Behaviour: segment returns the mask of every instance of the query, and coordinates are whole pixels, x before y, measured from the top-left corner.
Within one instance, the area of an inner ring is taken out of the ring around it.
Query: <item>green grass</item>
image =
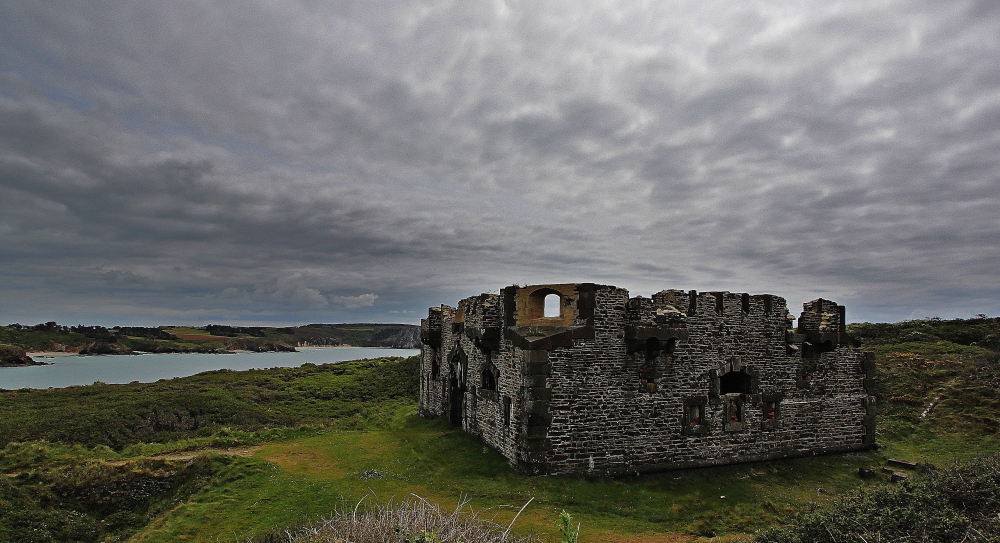
[[[878,391],[882,407],[877,431],[882,449],[864,454],[837,455],[672,472],[627,479],[534,478],[517,475],[497,452],[484,447],[481,442],[439,421],[428,421],[412,416],[412,407],[403,406],[387,427],[358,432],[331,432],[291,442],[268,444],[256,456],[277,466],[277,476],[254,487],[255,496],[265,496],[276,511],[297,511],[300,517],[275,519],[276,525],[245,526],[246,514],[238,508],[203,506],[198,515],[179,514],[168,518],[151,541],[167,540],[204,527],[205,518],[216,518],[214,529],[199,536],[257,535],[323,515],[327,511],[349,507],[367,494],[369,501],[399,500],[413,493],[447,506],[467,498],[475,509],[486,511],[504,525],[530,497],[535,500],[517,522],[517,533],[535,532],[555,541],[556,533],[551,523],[561,509],[570,510],[583,527],[581,541],[667,541],[674,537],[736,537],[783,522],[814,504],[825,504],[864,488],[874,491],[885,487],[886,475],[867,482],[857,477],[858,467],[881,468],[889,457],[943,465],[1000,450],[993,421],[998,417],[996,353],[983,348],[936,340],[877,346]],[[288,488],[308,484],[314,500],[304,505]],[[936,397],[938,404],[925,418],[919,416]],[[375,478],[358,475],[367,473],[383,475]]]
[[[647,543],[718,537],[726,541],[795,519],[795,514],[865,489],[865,494],[885,492],[887,475],[864,481],[856,476],[859,468],[882,468],[891,457],[939,465],[1000,451],[997,424],[1000,413],[1000,355],[994,350],[880,326],[877,333],[920,340],[877,344],[878,451],[678,471],[621,479],[525,477],[512,470],[500,454],[441,420],[428,420],[415,416],[416,359],[364,361],[336,365],[237,372],[222,371],[152,384],[111,385],[0,393],[0,446],[0,471],[9,475],[0,479],[0,540],[26,540],[32,525],[64,526],[60,541],[99,541],[70,535],[74,529],[117,538],[138,532],[133,541],[263,541],[283,531],[356,506],[404,500],[415,494],[447,508],[465,500],[477,511],[505,526],[524,503],[533,500],[514,525],[516,534],[538,533],[547,541],[559,541],[553,522],[564,509],[582,524],[580,542]],[[89,502],[60,497],[60,476],[75,482],[70,497],[100,486],[102,473],[112,481],[141,481],[154,475],[182,482],[172,490],[152,494],[132,511],[95,508]],[[261,444],[250,459],[208,456],[192,464],[149,457],[169,452]],[[964,334],[951,322],[936,332],[965,340],[989,337],[988,322],[975,322],[974,334]],[[3,511],[28,510],[19,526]]]
[[[449,508],[465,498],[475,510],[488,511],[500,524],[507,525],[520,507],[534,497],[532,504],[517,520],[515,533],[538,533],[552,541],[556,534],[553,522],[563,508],[584,526],[581,541],[609,541],[626,533],[652,542],[650,534],[673,533],[709,537],[726,533],[745,533],[774,524],[778,518],[809,502],[822,502],[863,484],[855,475],[859,467],[873,465],[881,459],[876,455],[842,455],[655,474],[631,479],[602,479],[525,477],[512,470],[500,454],[483,446],[480,441],[439,421],[430,421],[414,416],[412,406],[400,408],[388,428],[363,431],[334,431],[291,442],[267,444],[254,457],[275,467],[269,472],[196,496],[189,506],[169,513],[142,541],[209,540],[252,536],[310,521],[337,510],[352,507],[364,497],[370,503],[403,500],[414,494]],[[250,503],[267,503],[266,512],[251,511]]]
[[[856,494],[825,507],[810,508],[798,515],[790,526],[768,530],[757,538],[760,543],[835,543],[839,541],[893,541],[994,543],[1000,539],[1000,455],[994,455],[932,471],[922,477],[904,481],[900,485],[880,486]]]
[[[119,450],[141,443],[164,443],[215,436],[232,440],[239,436],[258,436],[275,428],[314,427],[362,428],[388,413],[400,402],[411,402],[416,393],[416,370],[418,359],[391,358],[322,365],[306,364],[298,368],[280,368],[239,372],[220,370],[180,379],[120,385],[81,386],[46,390],[0,391],[0,447],[12,442],[39,440],[91,446],[103,445]]]
[[[888,455],[897,455],[934,463],[945,463],[952,460],[970,458],[977,454],[1000,450],[998,435],[998,417],[1000,406],[997,390],[1000,386],[1000,354],[980,347],[959,345],[947,342],[909,343],[874,346],[877,359],[876,387],[879,399],[879,412],[877,439]]]

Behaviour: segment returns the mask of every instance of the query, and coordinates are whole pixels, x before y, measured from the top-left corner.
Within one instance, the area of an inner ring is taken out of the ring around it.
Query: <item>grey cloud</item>
[[[0,250],[0,302],[9,319],[38,317],[96,318],[280,321],[383,320],[514,282],[596,280],[640,291],[671,287],[769,291],[792,298],[816,292],[860,306],[852,315],[899,319],[937,303],[943,315],[1000,312],[991,271],[999,261],[995,210],[1000,201],[1000,74],[995,65],[1000,27],[990,2],[810,2],[782,10],[770,3],[674,2],[640,7],[596,3],[441,2],[372,4],[359,2],[226,3],[190,0],[172,4],[37,2],[0,4]]]

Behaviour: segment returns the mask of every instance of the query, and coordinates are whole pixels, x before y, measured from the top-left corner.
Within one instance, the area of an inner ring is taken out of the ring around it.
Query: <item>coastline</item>
[[[224,356],[209,356],[216,353],[154,353],[131,355],[92,355],[80,356],[69,353],[46,351],[32,352],[37,365],[20,367],[35,367],[35,370],[6,371],[0,367],[0,390],[62,388],[70,386],[85,386],[98,382],[110,384],[123,384],[135,381],[148,383],[210,371],[223,370],[242,371],[275,367],[298,367],[306,363],[321,365],[368,358],[372,359],[389,356],[410,356],[420,351],[370,348],[324,348],[320,349],[303,349],[298,352],[272,352],[260,353],[248,351],[238,352],[230,351]]]
[[[26,351],[26,355],[33,359],[46,358],[56,358],[82,356],[75,352],[55,351]],[[352,349],[394,349],[390,347],[361,347],[349,345],[322,346],[311,346],[295,346],[296,351]],[[199,353],[202,354],[242,354],[254,352],[246,350],[231,350],[229,351],[214,353]],[[122,356],[133,356],[137,354],[152,354],[138,351],[134,351],[136,353]],[[189,354],[182,352],[180,353],[168,353],[171,354]],[[109,354],[104,356],[117,356]],[[268,352],[277,352],[275,351],[265,351]]]
[[[36,358],[52,358],[72,356],[79,356],[76,352],[53,351],[26,351],[26,353],[29,357]]]
[[[388,348],[386,347],[361,347],[344,344],[342,345],[318,345],[300,346],[296,346],[296,349],[310,350],[331,349],[342,349],[349,348],[351,349],[368,348],[374,349],[379,348]]]

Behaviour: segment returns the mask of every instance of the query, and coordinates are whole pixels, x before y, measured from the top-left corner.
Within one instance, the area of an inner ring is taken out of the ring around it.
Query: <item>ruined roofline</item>
[[[692,295],[699,301],[710,296],[718,303],[735,298],[741,298],[745,307],[747,299],[763,300],[766,312],[773,312],[769,306],[783,304],[786,308],[786,312],[791,318],[795,319],[787,305],[787,301],[784,297],[770,293],[753,293],[722,290],[708,290],[704,291],[679,289],[664,289],[647,296],[637,295],[628,297],[629,301],[636,300],[673,301],[682,298],[689,303]],[[628,290],[618,286],[585,282],[579,283],[544,283],[520,285],[516,284],[500,289],[499,293],[484,293],[463,298],[453,307],[444,304],[429,309],[436,311],[455,312],[460,310],[463,303],[479,300],[503,298],[505,291],[537,293],[545,291],[544,295],[551,294],[566,296],[582,291],[592,291],[602,289],[618,289],[628,295]],[[844,307],[831,300],[818,298],[802,304],[804,312],[844,312]],[[680,311],[686,308],[677,307]]]
[[[857,348],[844,332],[844,307],[822,297],[805,303],[796,328],[784,298],[776,295],[668,289],[646,296],[630,296],[625,288],[591,283],[552,283],[512,286],[430,309],[422,324],[420,414],[427,417],[444,417],[503,453],[512,467],[526,474],[571,474],[612,475],[871,448],[875,441],[874,356]]]
[[[668,323],[676,328],[689,318],[710,318],[713,314],[719,317],[734,318],[760,313],[785,322],[785,326],[794,336],[794,341],[833,345],[851,345],[859,348],[861,343],[846,335],[846,309],[832,300],[820,298],[804,303],[802,313],[797,317],[790,312],[785,298],[769,293],[753,294],[720,290],[708,291],[665,289],[648,296],[630,296],[627,290],[616,286],[584,282],[580,283],[544,283],[528,285],[512,285],[501,289],[496,293],[485,293],[464,298],[453,307],[445,305],[430,308],[428,315],[433,322],[445,317],[459,327],[466,321],[466,310],[474,311],[491,322],[488,326],[504,329],[519,328],[591,328],[593,324],[596,292],[614,292],[626,297],[626,315],[632,327],[662,326]],[[437,325],[432,322],[430,327],[436,329]],[[553,295],[557,301],[548,301]]]

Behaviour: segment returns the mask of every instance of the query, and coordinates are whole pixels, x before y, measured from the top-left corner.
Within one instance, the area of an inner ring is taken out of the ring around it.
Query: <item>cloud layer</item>
[[[127,324],[388,321],[417,318],[427,307],[515,283],[590,281],[615,284],[644,295],[665,288],[773,292],[796,304],[821,296],[847,304],[851,321],[1000,313],[1000,220],[1000,9],[994,1],[618,2],[421,1],[369,2],[91,2],[0,2],[0,321]]]

